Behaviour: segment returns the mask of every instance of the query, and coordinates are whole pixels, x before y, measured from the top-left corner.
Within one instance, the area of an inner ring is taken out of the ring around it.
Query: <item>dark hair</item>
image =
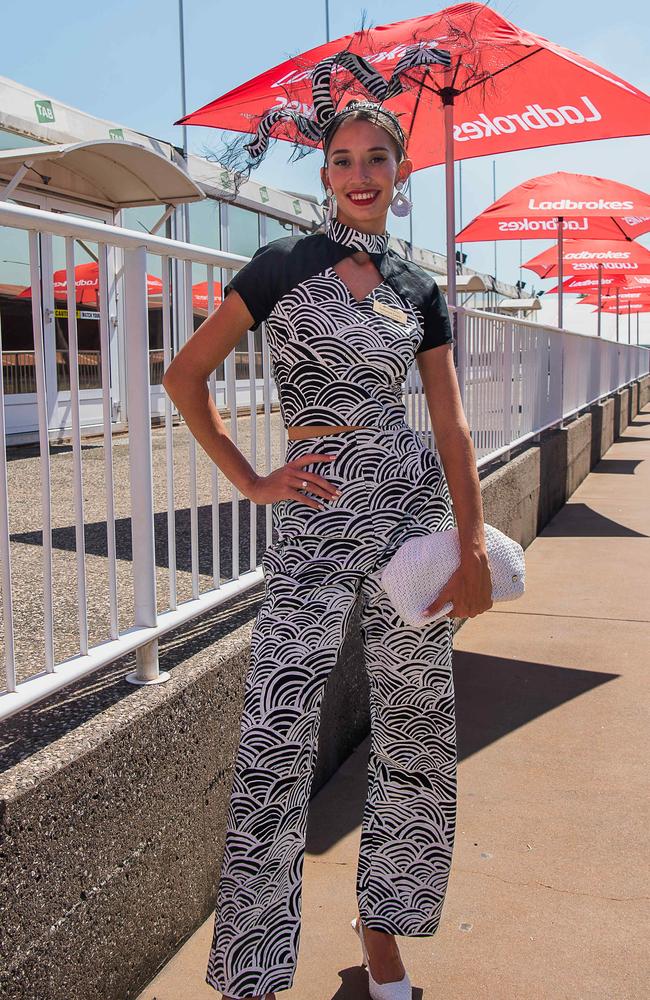
[[[323,142],[323,146],[325,161],[327,161],[328,153],[332,140],[340,125],[350,120],[365,120],[384,129],[392,140],[398,164],[406,157],[406,149],[400,134],[401,129],[393,113],[389,112],[385,109],[357,108],[338,115],[326,133]]]

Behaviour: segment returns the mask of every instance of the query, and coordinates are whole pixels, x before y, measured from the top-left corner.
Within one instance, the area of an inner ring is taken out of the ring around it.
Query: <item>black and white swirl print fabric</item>
[[[422,937],[434,935],[439,925],[451,866],[456,820],[456,738],[452,665],[452,623],[446,616],[418,629],[404,624],[378,582],[378,574],[399,545],[411,536],[455,526],[447,484],[438,460],[409,426],[372,428],[288,441],[286,459],[309,453],[336,455],[332,462],[307,464],[343,491],[321,511],[293,499],[273,503],[274,540],[263,555],[265,596],[254,625],[214,926],[206,982],[230,997],[251,997],[292,987],[297,962],[301,924],[302,876],[308,806],[318,741],[320,708],[327,679],[338,658],[356,601],[370,690],[371,744],[356,882],[358,908],[365,926],[399,935]]]

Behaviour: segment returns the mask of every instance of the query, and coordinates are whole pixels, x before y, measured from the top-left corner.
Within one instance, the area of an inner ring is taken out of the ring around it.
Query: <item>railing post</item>
[[[142,246],[124,251],[124,274],[127,365],[126,369],[131,507],[132,562],[134,592],[134,628],[155,628],[157,620],[153,497],[148,326],[146,282],[146,248]],[[136,670],[127,676],[127,681],[136,684],[158,683],[171,678],[168,673],[160,674],[158,659],[158,640],[155,638],[136,649]]]
[[[512,414],[513,392],[513,352],[512,348],[513,334],[513,319],[507,318],[504,324],[503,367],[503,399],[504,419],[503,426],[504,444],[510,444],[512,440]],[[510,450],[506,455],[507,460],[510,460]]]
[[[466,374],[467,356],[466,333],[466,324],[465,309],[461,306],[457,306],[452,311],[452,323],[454,324],[457,349],[457,373],[460,395],[464,409],[466,405]]]

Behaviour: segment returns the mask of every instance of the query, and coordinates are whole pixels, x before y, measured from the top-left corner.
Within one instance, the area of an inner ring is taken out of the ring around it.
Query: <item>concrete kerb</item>
[[[147,984],[214,909],[252,624],[262,585],[205,619],[168,635],[161,644],[161,666],[173,673],[171,682],[154,688],[130,688],[123,676],[134,667],[132,656],[115,664],[108,682],[116,687],[113,702],[28,758],[16,762],[0,776],[0,816],[5,862],[0,893],[2,911],[0,993],[7,1000],[33,995],[42,1000],[130,1000]],[[650,397],[650,377],[645,377],[596,404],[561,428],[552,430],[484,478],[481,485],[485,518],[527,547]],[[355,618],[324,696],[312,795],[316,793],[368,733],[367,684]],[[39,705],[31,714],[34,725],[44,725],[54,712],[69,712],[73,700],[92,696],[93,678]]]

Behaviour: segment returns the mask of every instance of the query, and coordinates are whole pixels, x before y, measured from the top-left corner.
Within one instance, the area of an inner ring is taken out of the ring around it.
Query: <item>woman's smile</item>
[[[378,196],[379,192],[378,190],[354,190],[347,193],[347,197],[356,205],[371,204],[375,201]]]

